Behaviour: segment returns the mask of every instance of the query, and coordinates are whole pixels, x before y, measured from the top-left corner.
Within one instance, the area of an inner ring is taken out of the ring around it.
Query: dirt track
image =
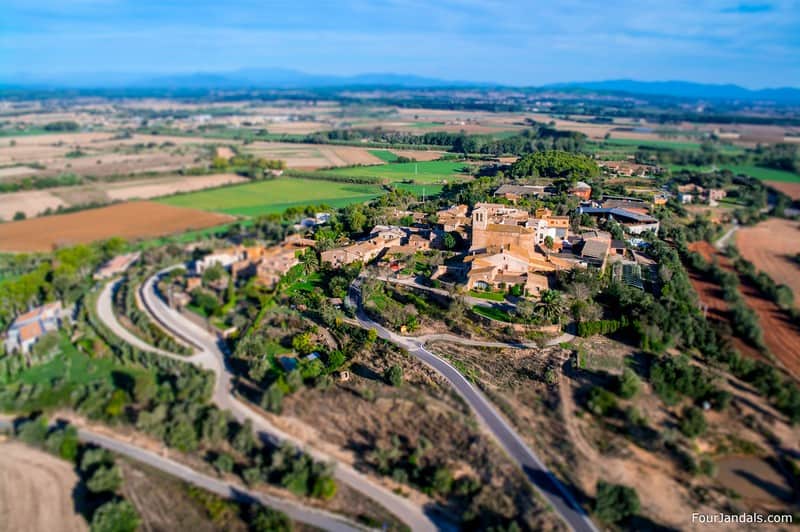
[[[84,531],[88,528],[82,516],[76,512],[73,497],[73,491],[78,481],[71,464],[19,443],[7,442],[0,444],[0,532],[71,532]]]

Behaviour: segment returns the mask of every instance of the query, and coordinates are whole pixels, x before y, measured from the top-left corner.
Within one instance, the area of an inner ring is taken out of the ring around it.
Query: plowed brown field
[[[771,218],[755,226],[740,229],[736,235],[736,244],[742,256],[755,265],[757,269],[764,271],[777,283],[788,285],[792,290],[796,299],[800,301],[800,265],[793,258],[800,253],[800,223],[790,220]]]
[[[78,482],[78,478],[69,462],[60,460],[42,451],[36,450],[14,442],[0,443],[0,532],[49,532],[53,531],[74,532],[81,532],[89,530],[86,522],[76,510],[75,489]]]
[[[220,225],[233,220],[231,216],[143,201],[125,203],[68,214],[50,216],[10,223],[0,224],[0,250],[18,252],[48,251],[57,247],[89,242],[118,236],[130,240],[161,236]]]
[[[796,378],[800,379],[800,330],[775,303],[762,297],[758,290],[741,279],[740,290],[747,306],[757,314],[764,337],[764,342],[770,353],[776,357],[782,367]],[[722,298],[721,289],[713,283],[692,275],[692,282],[702,302],[709,306],[709,319],[727,320],[727,303]],[[722,268],[733,271],[733,267],[728,258],[718,252],[707,242],[695,242],[688,247],[699,253],[709,262],[715,257]],[[735,337],[733,343],[743,354],[759,358],[758,352]]]

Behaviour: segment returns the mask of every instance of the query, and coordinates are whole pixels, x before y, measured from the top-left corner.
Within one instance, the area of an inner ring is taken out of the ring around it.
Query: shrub
[[[619,396],[625,399],[631,399],[638,393],[641,383],[637,375],[633,371],[628,368],[624,368],[622,375],[618,379],[618,385],[617,390]]]
[[[613,394],[602,388],[595,386],[590,391],[587,405],[590,411],[599,416],[605,416],[617,407],[616,400]]]
[[[98,508],[93,514],[90,527],[92,532],[134,532],[138,529],[140,520],[139,516],[135,509],[128,501],[121,500],[107,502]]]
[[[394,365],[388,368],[384,374],[384,378],[387,383],[395,387],[399,386],[403,383],[404,379],[403,369],[398,365]]]
[[[684,409],[682,417],[679,423],[679,429],[686,437],[693,438],[701,435],[706,432],[707,426],[703,412],[699,408],[691,406]]]
[[[599,481],[597,485],[597,492],[594,511],[598,518],[603,521],[610,524],[616,524],[631,516],[635,515],[640,510],[640,502],[636,491],[632,488],[622,485],[611,484],[604,481]]]

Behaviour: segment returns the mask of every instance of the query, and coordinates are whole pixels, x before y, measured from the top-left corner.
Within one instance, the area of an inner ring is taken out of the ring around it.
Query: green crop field
[[[417,183],[434,183],[443,180],[451,180],[455,178],[468,176],[462,169],[468,167],[467,163],[441,160],[435,161],[399,163],[380,165],[338,168],[322,171],[321,174],[363,177],[361,176],[377,177],[394,181],[410,179]]]
[[[717,168],[721,170],[725,169],[737,174],[747,175],[762,181],[773,181],[795,183],[800,182],[800,175],[792,172],[756,166],[757,165],[719,165]],[[713,167],[707,166],[677,165],[670,165],[671,171],[676,172],[683,170],[689,170],[703,172],[711,172]]]
[[[283,178],[230,186],[167,197],[158,201],[166,204],[220,212],[236,215],[251,216],[281,212],[290,207],[297,207],[312,204],[324,204],[337,208],[350,204],[364,202],[381,194],[380,187],[373,185],[354,184],[296,178]]]
[[[379,150],[368,150],[369,153],[387,163],[391,163],[397,161],[398,157],[395,153],[387,150]]]
[[[589,149],[593,152],[612,152],[624,154],[631,154],[641,147],[645,148],[660,149],[693,150],[691,151],[699,150],[701,146],[700,142],[657,139],[628,139],[612,138],[596,143],[589,143]],[[716,144],[715,148],[722,153],[731,154],[743,153],[743,148],[734,145],[726,144]]]

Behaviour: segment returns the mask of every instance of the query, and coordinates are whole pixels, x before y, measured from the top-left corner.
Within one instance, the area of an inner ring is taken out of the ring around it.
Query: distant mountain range
[[[788,87],[753,90],[732,84],[709,84],[680,81],[660,81],[648,82],[622,79],[603,81],[562,83],[548,85],[544,88],[557,89],[580,89],[596,92],[626,93],[635,95],[668,96],[680,98],[707,100],[774,101],[784,103],[800,103],[800,89]]]
[[[347,76],[312,74],[290,69],[271,68],[267,69],[244,69],[228,72],[203,72],[167,75],[149,74],[93,73],[43,75],[20,74],[13,76],[0,76],[0,84],[6,86],[48,88],[154,88],[177,89],[245,89],[249,88],[270,89],[307,89],[337,87],[388,87],[411,88],[474,87],[490,86],[477,82],[451,81],[407,74],[385,73],[369,73]]]
[[[312,74],[290,69],[267,68],[263,69],[244,69],[228,72],[204,72],[168,75],[117,73],[34,74],[0,75],[0,88],[92,89],[107,89],[301,89],[377,87],[417,89],[424,88],[475,88],[504,87],[495,83],[445,80],[408,74],[384,73],[370,73],[347,76]],[[730,84],[709,84],[680,81],[648,81],[621,80],[557,83],[529,89],[622,93],[636,95],[673,97],[699,100],[770,101],[785,104],[800,104],[800,89],[787,87],[753,90]]]

